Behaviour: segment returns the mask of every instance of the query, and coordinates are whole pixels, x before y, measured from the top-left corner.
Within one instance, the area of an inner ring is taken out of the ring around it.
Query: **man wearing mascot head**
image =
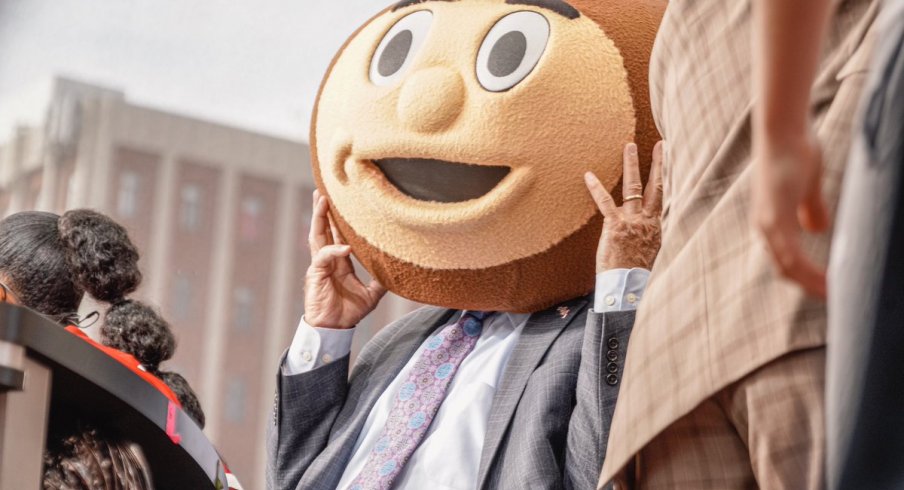
[[[321,85],[310,135],[316,182],[310,241],[312,260],[305,283],[305,315],[280,365],[273,419],[268,428],[268,487],[272,489],[505,488],[596,488],[634,315],[659,245],[662,152],[649,107],[646,64],[666,2],[647,0],[405,0],[386,9],[357,30],[336,55]],[[375,307],[386,290],[429,305],[383,328],[362,350],[349,377],[349,353],[355,325]],[[349,255],[353,254],[375,279],[364,285],[356,275]]]

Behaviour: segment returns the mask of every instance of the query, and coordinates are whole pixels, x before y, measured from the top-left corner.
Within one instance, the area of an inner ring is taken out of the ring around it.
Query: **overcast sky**
[[[57,74],[122,90],[132,102],[286,137],[307,140],[310,113],[318,84],[335,51],[355,28],[391,1],[387,0],[0,0],[0,141],[5,140],[15,120],[44,109],[25,95]]]

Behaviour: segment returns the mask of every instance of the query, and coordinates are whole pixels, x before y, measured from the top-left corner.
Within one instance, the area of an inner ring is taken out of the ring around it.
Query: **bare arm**
[[[755,131],[775,143],[807,137],[809,130],[809,107],[811,86],[814,80],[831,7],[831,0],[755,0],[754,5],[754,71],[757,106],[755,117]]]
[[[812,294],[825,297],[825,272],[803,254],[800,244],[801,228],[811,231],[823,231],[828,225],[828,216],[820,193],[821,161],[819,148],[811,133],[809,117],[810,95],[832,6],[830,0],[755,0],[754,5],[754,113],[753,130],[755,177],[754,184],[754,221],[764,237],[778,269],[783,276],[797,282]]]

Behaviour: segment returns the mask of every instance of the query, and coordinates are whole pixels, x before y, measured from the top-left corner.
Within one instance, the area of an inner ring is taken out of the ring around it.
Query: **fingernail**
[[[594,176],[591,172],[587,171],[589,172],[585,172],[584,177],[585,182],[588,183],[588,184],[593,182],[593,178]]]
[[[637,148],[636,144],[632,143],[631,142],[628,146],[628,150],[629,154],[633,155],[637,154]]]

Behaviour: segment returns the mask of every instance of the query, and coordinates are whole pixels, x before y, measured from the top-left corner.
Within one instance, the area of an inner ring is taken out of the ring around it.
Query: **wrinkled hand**
[[[826,272],[806,256],[801,246],[800,238],[803,230],[814,232],[824,231],[829,225],[828,213],[821,195],[821,179],[822,171],[821,152],[812,139],[802,138],[784,143],[774,143],[767,137],[756,144],[754,155],[755,168],[753,188],[753,222],[764,238],[777,268],[781,275],[800,284],[807,292],[822,298],[826,297]]]
[[[328,216],[329,204],[326,198],[316,190],[313,195],[313,213],[309,240],[312,262],[306,273],[305,282],[305,321],[312,327],[345,329],[353,327],[376,307],[381,298],[385,295],[386,289],[375,280],[365,286],[356,275],[350,258],[351,248],[342,242],[341,238],[331,225]]]
[[[612,197],[592,172],[585,173],[585,180],[588,190],[605,218],[597,255],[596,272],[619,268],[637,268],[651,269],[661,243],[661,227],[660,216],[662,205],[662,182],[663,146],[661,141],[654,146],[651,170],[647,186],[644,190],[641,178],[637,150],[637,146],[633,143],[626,145],[624,152],[623,189],[623,197],[643,195],[642,199],[625,200],[621,207],[617,207]]]

